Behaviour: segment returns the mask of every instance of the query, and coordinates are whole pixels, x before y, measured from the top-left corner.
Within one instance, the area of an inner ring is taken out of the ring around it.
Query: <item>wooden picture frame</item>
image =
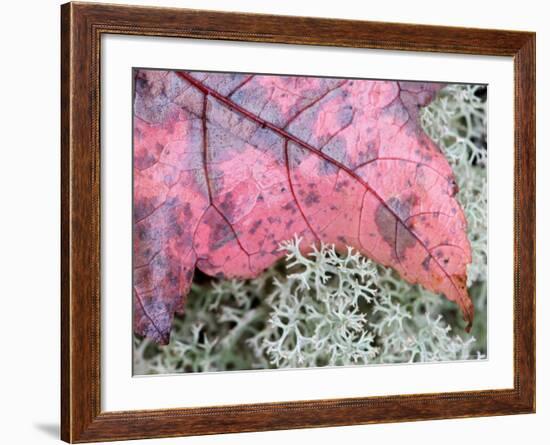
[[[535,33],[523,32],[279,16],[68,2],[61,7],[61,111],[61,204],[61,311],[61,438],[68,442],[85,442],[360,424],[531,413],[535,412]],[[182,37],[188,38],[346,47],[502,56],[513,57],[515,78],[514,104],[515,108],[514,276],[514,387],[510,389],[288,402],[122,412],[102,412],[100,400],[100,179],[100,39],[103,34]]]

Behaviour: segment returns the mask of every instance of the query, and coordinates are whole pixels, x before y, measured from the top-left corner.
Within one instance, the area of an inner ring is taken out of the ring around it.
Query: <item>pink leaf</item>
[[[466,268],[471,259],[464,214],[455,197],[457,187],[450,167],[442,153],[419,127],[418,108],[430,102],[440,85],[422,83],[168,71],[139,70],[136,75],[134,134],[134,332],[167,344],[174,312],[182,310],[196,267],[212,277],[245,279],[257,276],[283,256],[278,245],[296,234],[304,238],[303,247],[323,241],[342,249],[350,245],[366,256],[397,271],[408,282],[417,283],[458,303],[469,325],[473,320],[473,307],[466,288]]]

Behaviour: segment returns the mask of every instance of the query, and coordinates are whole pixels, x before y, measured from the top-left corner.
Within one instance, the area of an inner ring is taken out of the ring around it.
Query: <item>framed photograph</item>
[[[62,377],[62,439],[70,443],[528,413],[535,412],[535,33],[523,32],[68,2],[62,6],[62,186]]]

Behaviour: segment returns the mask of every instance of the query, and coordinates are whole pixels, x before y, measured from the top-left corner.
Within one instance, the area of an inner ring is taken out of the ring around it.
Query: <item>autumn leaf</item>
[[[171,71],[137,70],[135,79],[134,126],[134,332],[166,345],[175,311],[181,313],[196,267],[213,278],[254,278],[283,256],[278,244],[296,235],[303,238],[302,246],[310,246],[322,241],[343,250],[349,245],[380,264],[393,267],[403,279],[442,294],[459,305],[469,326],[473,320],[473,307],[466,288],[466,266],[472,261],[464,214],[455,197],[458,190],[450,167],[442,153],[420,128],[418,109],[430,102],[440,86],[432,83],[383,81]]]

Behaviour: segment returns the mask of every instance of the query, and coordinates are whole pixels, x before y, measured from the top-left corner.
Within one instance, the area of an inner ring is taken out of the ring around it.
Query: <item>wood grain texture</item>
[[[534,33],[310,18],[227,13],[177,9],[70,3],[62,6],[61,85],[61,203],[61,297],[62,301],[61,338],[61,437],[68,442],[83,442],[329,426],[526,413],[535,411],[535,37]],[[514,362],[514,389],[501,390],[258,404],[217,407],[120,412],[102,412],[100,397],[100,190],[99,99],[100,39],[102,34],[144,35],[367,48],[507,56],[513,57],[515,66],[515,192]]]

